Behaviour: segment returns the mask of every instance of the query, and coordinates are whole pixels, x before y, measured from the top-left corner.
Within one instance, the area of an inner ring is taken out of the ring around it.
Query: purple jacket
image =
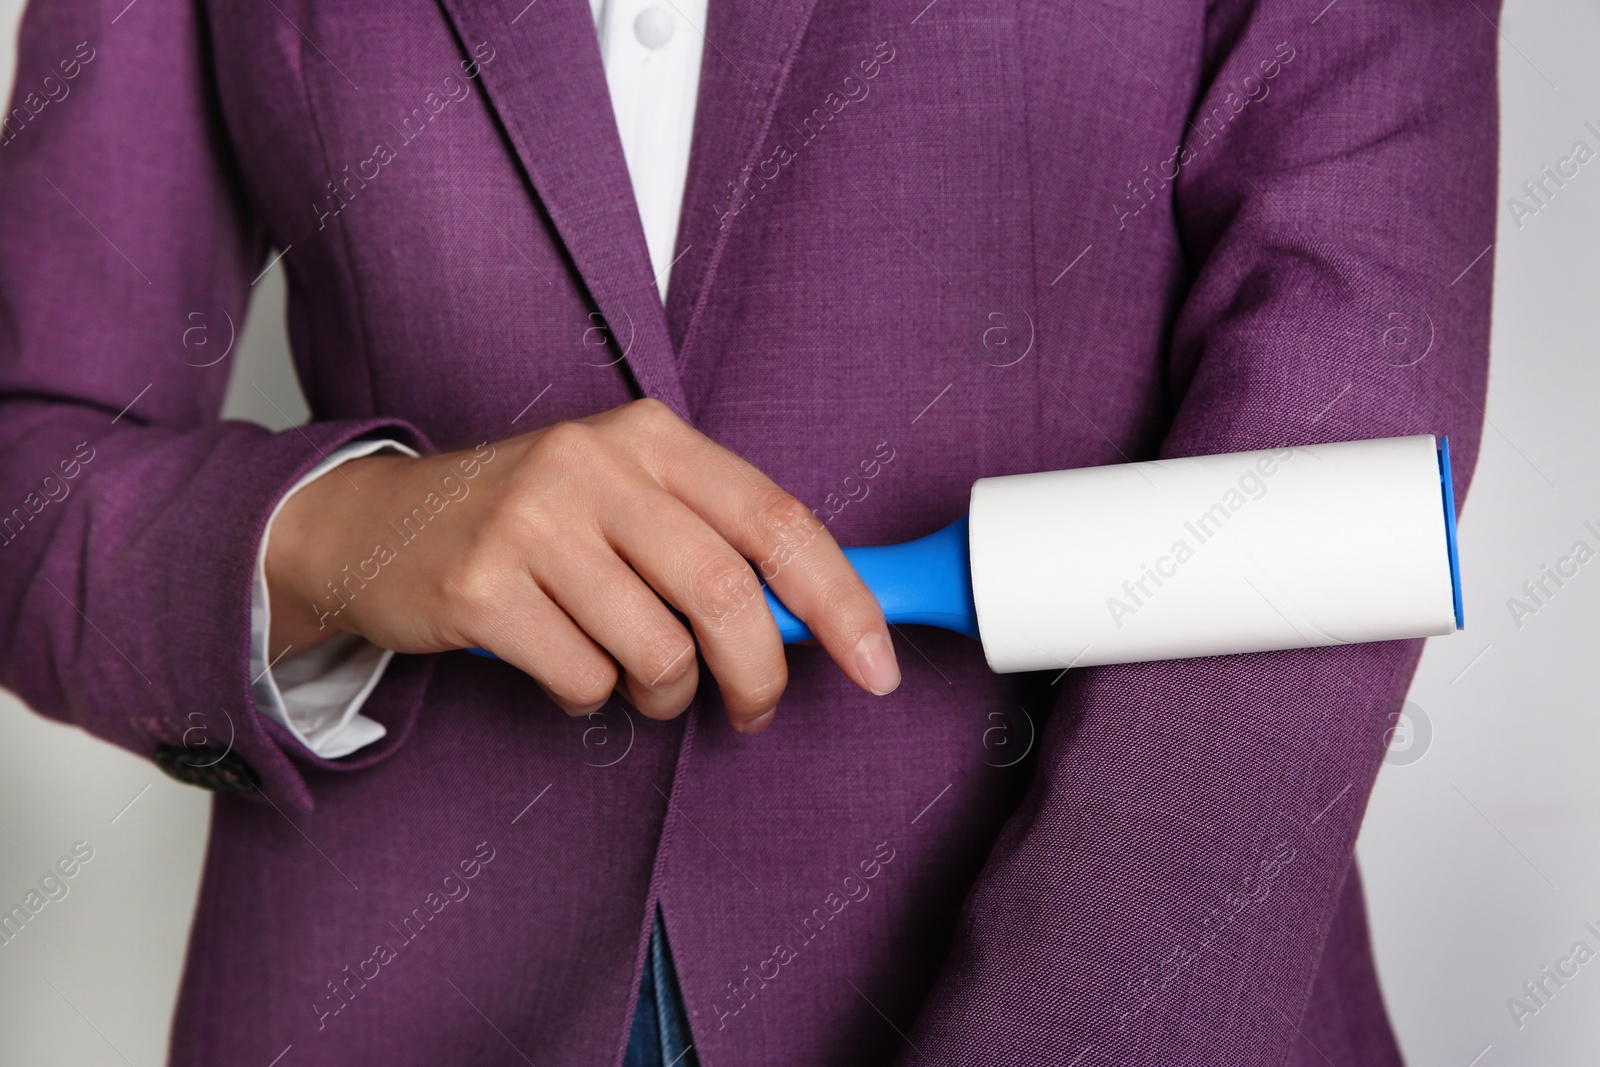
[[[998,677],[965,638],[914,628],[895,634],[906,683],[886,700],[859,693],[815,648],[791,649],[792,684],[771,732],[737,737],[708,690],[678,722],[650,723],[614,704],[591,721],[567,719],[515,668],[462,653],[398,658],[366,708],[390,735],[346,761],[316,759],[252,707],[247,604],[255,549],[274,500],[324,452],[369,434],[454,450],[654,395],[810,503],[844,544],[905,540],[954,520],[978,476],[1424,431],[1451,435],[1461,493],[1476,456],[1486,369],[1497,138],[1493,23],[1450,0],[1365,5],[1308,0],[714,0],[682,228],[666,311],[658,300],[583,0],[81,2],[31,7],[23,29],[17,102],[0,140],[0,679],[33,706],[220,790],[174,1035],[173,1064],[618,1064],[654,901],[660,901],[702,1064],[1364,1064],[1399,1062],[1375,978],[1352,848],[1389,728],[1421,650],[1415,642]],[[290,282],[293,352],[315,421],[282,434],[217,418],[230,360],[215,361],[274,245]]]

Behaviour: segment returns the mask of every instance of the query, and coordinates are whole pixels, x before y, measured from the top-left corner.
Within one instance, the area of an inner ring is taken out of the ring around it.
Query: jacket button
[[[257,790],[260,778],[243,758],[229,750],[209,747],[187,747],[163,744],[153,752],[153,760],[162,771],[180,782],[223,793],[245,793]]]

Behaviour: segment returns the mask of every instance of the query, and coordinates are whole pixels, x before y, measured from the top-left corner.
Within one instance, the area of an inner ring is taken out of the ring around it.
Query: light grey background
[[[1583,140],[1600,149],[1600,81],[1600,9],[1579,0],[1509,0],[1500,26],[1504,117],[1492,380],[1483,453],[1461,526],[1468,630],[1429,644],[1412,691],[1412,710],[1378,783],[1360,843],[1384,988],[1412,1067],[1557,1067],[1600,1064],[1600,957],[1582,967],[1541,1006],[1521,991],[1582,940],[1600,954],[1600,886],[1600,724],[1593,699],[1600,676],[1600,558],[1588,564],[1533,616],[1514,623],[1506,602],[1581,539],[1599,550],[1600,530],[1600,466],[1594,459],[1600,310],[1600,159],[1586,166],[1534,217],[1514,222],[1504,200]],[[155,1067],[163,1061],[209,822],[209,795],[171,782],[142,760],[28,712],[0,692],[0,906],[13,904],[76,840],[90,843],[95,857],[0,956],[0,1061],[32,1067]],[[286,359],[281,278],[276,269],[264,277],[240,346],[227,414],[282,428],[286,421],[263,394],[294,420],[306,415]],[[0,84],[10,85],[17,0],[0,0]],[[1513,996],[1539,1010],[1516,1025],[1507,1002]],[[1336,0],[1356,19],[1364,4],[1395,0]],[[1461,0],[1459,18],[1484,18],[1472,0]]]

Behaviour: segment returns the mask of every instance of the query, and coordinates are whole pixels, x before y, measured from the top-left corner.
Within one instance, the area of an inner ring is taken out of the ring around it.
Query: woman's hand
[[[856,684],[879,695],[894,690],[901,680],[881,609],[812,511],[742,459],[707,439],[658,402],[645,399],[592,417],[556,425],[478,449],[418,459],[388,453],[353,460],[305,487],[286,502],[273,523],[266,563],[272,622],[270,649],[304,651],[340,631],[357,632],[382,647],[417,654],[480,645],[531,675],[568,714],[583,715],[601,706],[616,688],[646,716],[669,719],[687,708],[698,685],[697,644],[721,689],[731,722],[742,733],[767,727],[787,680],[785,654],[750,561]],[[669,608],[685,616],[694,636]]]

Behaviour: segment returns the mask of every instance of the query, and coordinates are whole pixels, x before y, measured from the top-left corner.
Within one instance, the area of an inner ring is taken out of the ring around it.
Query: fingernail
[[[765,730],[771,723],[775,716],[775,708],[754,719],[750,720],[738,728],[740,732],[749,735],[757,734]]]
[[[861,677],[873,695],[883,696],[892,692],[901,684],[901,674],[891,645],[884,636],[876,632],[870,632],[859,640],[854,652],[856,664]]]

